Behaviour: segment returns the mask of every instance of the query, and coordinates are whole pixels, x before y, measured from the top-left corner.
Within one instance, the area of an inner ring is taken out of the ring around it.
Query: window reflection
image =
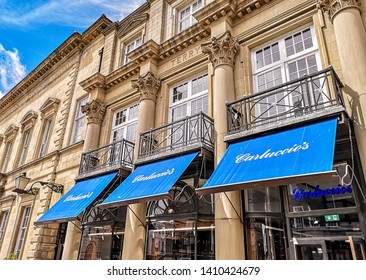
[[[146,241],[146,259],[151,260],[201,260],[214,259],[214,235],[213,206],[213,196],[209,195],[201,199],[198,198],[193,189],[187,182],[194,183],[190,180],[184,180],[188,182],[178,181],[169,192],[170,198],[151,202],[148,209],[148,231]]]

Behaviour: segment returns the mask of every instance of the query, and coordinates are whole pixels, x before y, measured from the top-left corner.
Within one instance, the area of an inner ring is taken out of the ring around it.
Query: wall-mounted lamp
[[[45,186],[49,187],[53,191],[57,193],[62,193],[63,191],[63,185],[54,183],[41,181],[37,181],[33,182],[29,189],[25,189],[30,180],[30,178],[26,176],[26,173],[24,172],[15,177],[15,189],[12,191],[21,194],[30,194],[35,195],[38,193],[33,190],[33,186],[38,183],[42,185],[40,186]]]

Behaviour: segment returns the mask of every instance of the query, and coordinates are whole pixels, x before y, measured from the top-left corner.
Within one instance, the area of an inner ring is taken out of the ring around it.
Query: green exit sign
[[[325,221],[328,222],[340,221],[340,218],[338,214],[334,214],[336,215],[327,215],[323,217],[325,217]]]

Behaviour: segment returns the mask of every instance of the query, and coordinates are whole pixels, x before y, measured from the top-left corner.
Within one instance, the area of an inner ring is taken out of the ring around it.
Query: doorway
[[[364,241],[359,237],[349,236],[347,237],[341,236],[337,237],[313,238],[293,238],[292,241],[294,250],[293,251],[293,259],[300,260],[365,260],[365,250]]]

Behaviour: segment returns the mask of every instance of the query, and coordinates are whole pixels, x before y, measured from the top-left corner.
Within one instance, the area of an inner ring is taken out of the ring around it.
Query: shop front
[[[241,190],[243,199],[243,218],[246,259],[255,260],[283,260],[287,259],[310,260],[326,259],[337,260],[365,259],[365,189],[359,162],[356,144],[351,134],[347,135],[347,129],[341,128],[337,118],[328,119],[277,132],[230,144],[223,158],[206,184],[196,191],[199,195],[237,190]]]
[[[59,223],[59,231],[57,239],[55,259],[62,259],[63,248],[65,240],[68,221],[80,225],[81,238],[78,253],[78,259],[92,260],[103,259],[120,259],[123,242],[124,223],[126,212],[125,207],[109,209],[99,209],[95,206],[99,203],[118,186],[123,176],[119,176],[117,171],[110,173],[79,181],[57,202],[42,216],[34,224],[41,225]]]
[[[150,163],[137,167],[126,180],[99,205],[100,209],[126,206],[133,203],[147,202],[145,250],[144,258],[148,260],[181,260],[214,259],[214,232],[213,201],[211,194],[199,198],[195,192],[195,188],[201,186],[209,174],[206,174],[206,162],[200,153],[195,152]]]

